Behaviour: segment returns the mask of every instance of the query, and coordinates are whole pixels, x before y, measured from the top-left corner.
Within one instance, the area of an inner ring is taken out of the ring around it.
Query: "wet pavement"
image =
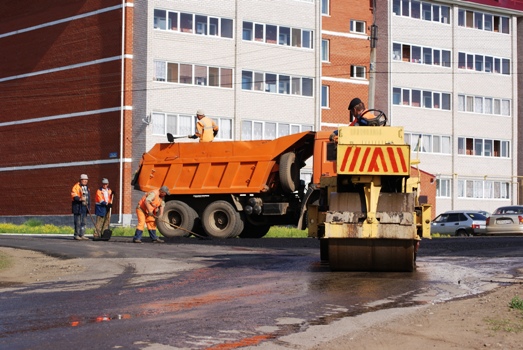
[[[15,349],[123,348],[128,349],[231,349],[259,345],[266,348],[292,349],[303,348],[302,342],[312,346],[322,340],[307,335],[314,329],[325,329],[323,338],[340,331],[327,327],[337,321],[377,311],[412,307],[472,295],[499,285],[522,280],[515,270],[523,267],[523,237],[473,237],[424,241],[418,255],[417,270],[412,273],[331,272],[319,259],[318,242],[312,239],[281,239],[202,241],[194,239],[171,239],[165,244],[131,244],[129,238],[115,238],[108,242],[75,242],[69,238],[0,236],[0,246],[37,250],[87,267],[82,272],[62,277],[58,280],[21,285],[0,285],[0,348]]]

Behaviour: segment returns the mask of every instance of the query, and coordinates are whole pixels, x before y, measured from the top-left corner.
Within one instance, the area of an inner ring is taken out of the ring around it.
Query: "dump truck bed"
[[[242,141],[231,141],[204,143],[167,143],[157,144],[148,152],[143,155],[140,167],[135,178],[135,188],[144,191],[158,188],[165,185],[171,190],[172,194],[234,194],[266,192],[271,190],[272,182],[278,171],[278,161],[280,156],[290,151],[300,154],[300,159],[308,159],[313,152],[315,132],[303,132],[278,138],[274,140]]]

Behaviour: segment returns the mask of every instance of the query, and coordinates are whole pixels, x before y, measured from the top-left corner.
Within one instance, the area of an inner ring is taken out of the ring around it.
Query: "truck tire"
[[[156,222],[159,230],[162,235],[169,238],[174,237],[188,237],[195,226],[195,221],[198,217],[198,216],[195,210],[185,203],[177,200],[175,200],[166,202],[164,209],[164,213],[161,219]],[[169,225],[170,222],[173,225]]]
[[[282,187],[284,191],[290,193],[294,192],[297,188],[297,184],[299,180],[299,170],[296,163],[296,156],[294,152],[287,152],[281,156],[279,164],[279,179]]]
[[[210,203],[205,209],[201,218],[202,224],[205,231],[211,237],[223,239],[236,237],[243,231],[244,225],[239,212],[227,201],[220,200]]]

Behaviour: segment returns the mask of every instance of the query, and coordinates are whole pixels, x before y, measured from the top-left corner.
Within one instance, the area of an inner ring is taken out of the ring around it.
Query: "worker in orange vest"
[[[89,240],[85,237],[86,225],[86,219],[87,213],[89,209],[90,203],[90,195],[88,185],[88,176],[85,174],[81,174],[79,182],[74,185],[71,192],[72,204],[72,211],[74,218],[74,240]]]
[[[161,243],[165,242],[156,235],[156,220],[158,217],[162,217],[165,204],[164,199],[166,195],[171,195],[167,186],[162,186],[160,189],[147,192],[140,200],[136,209],[136,213],[138,218],[138,222],[133,241],[135,243],[142,243],[141,239],[145,225],[147,225],[147,229],[150,237],[154,243]]]
[[[217,134],[219,129],[216,123],[210,118],[206,117],[203,110],[199,109],[196,114],[198,120],[196,126],[197,132],[193,135],[187,136],[194,139],[199,138],[201,142],[212,142]]]
[[[103,233],[104,229],[108,229],[110,223],[109,210],[112,206],[113,197],[114,193],[109,187],[109,180],[106,178],[102,178],[102,186],[97,190],[96,195],[95,211],[96,219],[96,229],[94,234],[94,238],[99,238],[98,235]]]

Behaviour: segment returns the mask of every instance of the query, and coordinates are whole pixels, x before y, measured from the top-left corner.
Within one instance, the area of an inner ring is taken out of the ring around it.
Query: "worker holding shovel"
[[[102,178],[102,186],[97,190],[96,195],[95,216],[96,214],[96,229],[94,235],[94,239],[99,239],[101,234],[109,227],[110,221],[110,210],[112,207],[114,193],[109,187],[109,180],[106,178]]]
[[[147,225],[147,229],[150,237],[154,243],[161,243],[165,242],[156,235],[156,220],[158,217],[162,217],[165,204],[164,199],[166,195],[171,195],[167,186],[163,186],[159,189],[148,192],[142,197],[137,206],[136,211],[138,222],[133,241],[135,243],[142,243],[141,239],[145,225]]]
[[[86,225],[86,218],[90,203],[90,195],[88,185],[88,176],[85,174],[81,174],[79,182],[74,185],[71,192],[72,204],[72,211],[74,218],[74,240],[89,240],[85,237]]]

